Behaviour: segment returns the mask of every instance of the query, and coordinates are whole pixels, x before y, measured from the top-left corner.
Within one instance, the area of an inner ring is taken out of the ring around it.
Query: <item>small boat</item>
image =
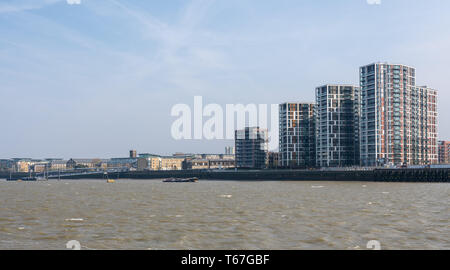
[[[174,178],[164,179],[163,182],[168,183],[194,183],[198,182],[199,179],[194,177],[195,178]]]
[[[106,171],[103,176],[107,183],[115,183],[115,180],[109,178],[108,174]]]

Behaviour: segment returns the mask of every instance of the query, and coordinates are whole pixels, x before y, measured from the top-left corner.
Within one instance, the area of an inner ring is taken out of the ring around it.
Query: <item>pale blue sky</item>
[[[445,121],[450,112],[448,95],[450,52],[450,0],[382,0],[381,5],[369,5],[366,0],[183,0],[158,1],[82,0],[80,4],[69,5],[65,0],[0,0],[0,112],[2,119],[0,138],[0,158],[21,157],[45,158],[50,157],[105,157],[126,156],[128,150],[133,148],[141,152],[168,154],[176,152],[224,152],[224,145],[232,145],[233,141],[174,141],[170,134],[170,127],[175,118],[170,116],[171,107],[178,103],[193,104],[193,95],[202,95],[205,103],[244,103],[269,104],[290,101],[314,101],[314,87],[328,83],[358,83],[358,67],[373,62],[384,61],[407,64],[417,68],[417,83],[439,89],[440,139],[450,139],[450,128]]]

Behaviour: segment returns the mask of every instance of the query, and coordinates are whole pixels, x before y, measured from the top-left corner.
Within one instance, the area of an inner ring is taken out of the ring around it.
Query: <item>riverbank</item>
[[[442,182],[446,183],[450,182],[450,169],[446,168],[444,169],[431,168],[427,169],[386,169],[364,170],[338,171],[304,170],[256,170],[240,171],[228,170],[218,171],[196,170],[172,171],[133,171],[110,174],[109,177],[115,179],[138,179],[145,180],[171,178],[186,178],[197,177],[201,180],[248,181],[352,181],[375,182]],[[65,177],[61,177],[61,179],[100,179],[104,177],[103,172],[97,174]],[[0,173],[0,179],[5,179],[9,177],[9,173]],[[29,174],[17,173],[12,177],[24,177]]]

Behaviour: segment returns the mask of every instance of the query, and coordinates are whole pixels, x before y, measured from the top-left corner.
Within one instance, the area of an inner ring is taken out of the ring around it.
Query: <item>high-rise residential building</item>
[[[316,167],[315,139],[315,104],[311,103],[285,103],[279,105],[279,146],[280,158],[279,163],[281,167],[290,168],[301,168]]]
[[[137,158],[137,151],[135,150],[130,150],[130,152],[129,157],[132,158]]]
[[[450,164],[450,141],[439,141],[438,151],[439,155],[439,164]]]
[[[235,150],[236,168],[250,168],[259,169],[266,168],[268,163],[268,130],[257,127],[248,127],[242,130],[235,130]]]
[[[438,162],[437,143],[437,91],[427,87],[416,87],[416,71],[413,67],[384,63],[374,63],[360,68],[361,98],[360,145],[361,166],[377,166],[386,164],[397,165],[421,165],[434,164]]]
[[[345,167],[359,165],[359,87],[350,85],[326,85],[316,88],[316,162],[318,167]]]

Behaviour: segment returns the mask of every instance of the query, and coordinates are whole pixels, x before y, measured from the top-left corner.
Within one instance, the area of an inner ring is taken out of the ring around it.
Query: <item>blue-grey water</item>
[[[65,249],[69,240],[79,240],[83,249],[291,249],[297,250],[320,249],[366,249],[367,241],[378,240],[382,249],[450,249],[449,205],[450,184],[333,182],[227,182],[201,181],[197,183],[163,183],[157,180],[148,181],[120,180],[112,184],[94,180],[51,181],[45,182],[8,182],[0,180],[0,249]]]

